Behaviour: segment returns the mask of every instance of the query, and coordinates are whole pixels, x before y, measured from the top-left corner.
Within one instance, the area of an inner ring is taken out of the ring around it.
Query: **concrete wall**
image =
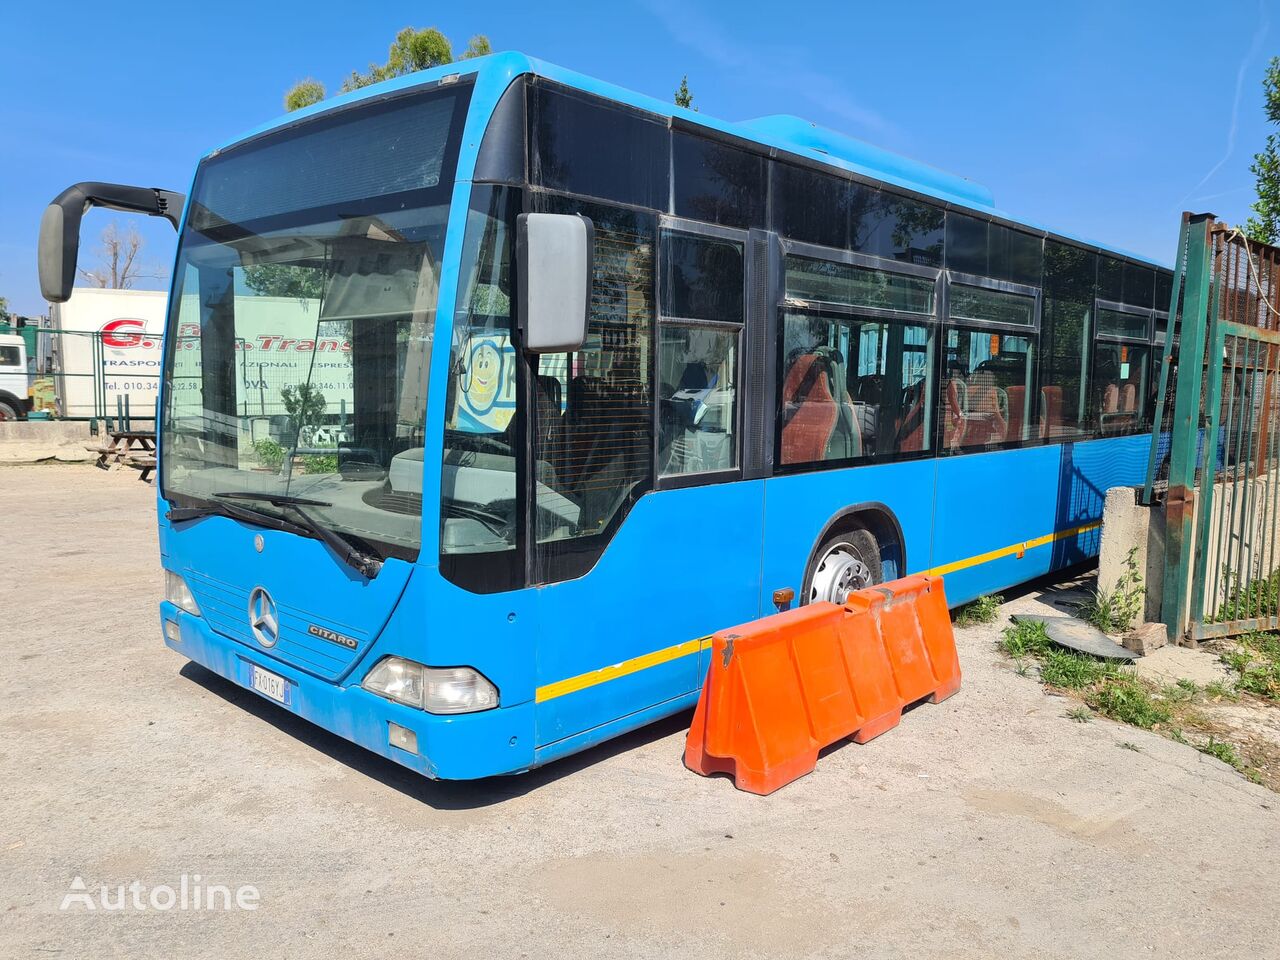
[[[95,455],[84,448],[90,445],[97,445],[98,439],[90,433],[88,422],[66,421],[0,421],[0,464],[26,464],[53,460],[71,462],[93,459]]]
[[[59,443],[72,440],[88,442],[91,438],[88,421],[34,421],[8,421],[0,422],[0,443],[17,442],[46,442]]]

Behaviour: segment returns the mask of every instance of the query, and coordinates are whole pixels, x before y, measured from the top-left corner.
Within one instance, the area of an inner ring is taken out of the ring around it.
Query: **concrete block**
[[[1162,513],[1141,505],[1137,502],[1138,489],[1133,487],[1114,487],[1105,493],[1103,524],[1101,533],[1098,578],[1098,590],[1108,594],[1114,591],[1119,580],[1127,572],[1129,552],[1136,548],[1135,561],[1144,578],[1145,604],[1144,617],[1148,620],[1159,619],[1164,577],[1164,534]]]
[[[1168,630],[1165,624],[1158,622],[1145,622],[1124,635],[1121,640],[1124,647],[1139,656],[1145,656],[1155,650],[1165,646],[1168,642]]]

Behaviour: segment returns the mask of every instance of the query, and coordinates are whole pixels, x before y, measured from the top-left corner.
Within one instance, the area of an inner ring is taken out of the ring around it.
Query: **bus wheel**
[[[815,553],[806,578],[805,602],[827,601],[843,605],[849,593],[882,582],[882,572],[879,545],[873,535],[863,527],[835,533],[824,540]]]
[[[11,401],[0,396],[0,422],[21,420],[22,416],[18,407]]]

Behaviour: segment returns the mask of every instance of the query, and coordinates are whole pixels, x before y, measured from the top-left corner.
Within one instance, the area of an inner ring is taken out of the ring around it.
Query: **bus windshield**
[[[229,493],[303,497],[315,522],[367,547],[378,556],[416,557],[420,542],[424,417],[440,269],[459,133],[469,90],[457,87],[352,109],[296,125],[207,159],[198,173],[181,244],[168,326],[162,435],[163,494],[176,505],[217,509]],[[296,519],[284,503],[254,498],[251,509],[283,522]]]

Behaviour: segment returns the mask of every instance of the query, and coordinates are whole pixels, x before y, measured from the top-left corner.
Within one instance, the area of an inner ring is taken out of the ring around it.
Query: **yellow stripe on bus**
[[[535,703],[542,703],[699,652],[710,645],[712,638],[708,636],[688,641],[615,664],[539,687],[535,693]],[[925,575],[940,576],[966,569],[1095,530],[1101,527],[1100,521],[1059,531],[972,557],[946,564],[924,571]]]
[[[1101,522],[1094,522],[1072,528],[1059,531],[1023,542],[1005,547],[972,557],[935,567],[924,572],[929,576],[941,576],[1013,555],[1018,555],[1034,548],[1050,544],[1058,540],[1067,539],[1100,528]]]
[[[572,693],[698,652],[711,644],[711,637],[707,636],[643,655],[639,657],[537,688],[534,701],[540,703]]]

